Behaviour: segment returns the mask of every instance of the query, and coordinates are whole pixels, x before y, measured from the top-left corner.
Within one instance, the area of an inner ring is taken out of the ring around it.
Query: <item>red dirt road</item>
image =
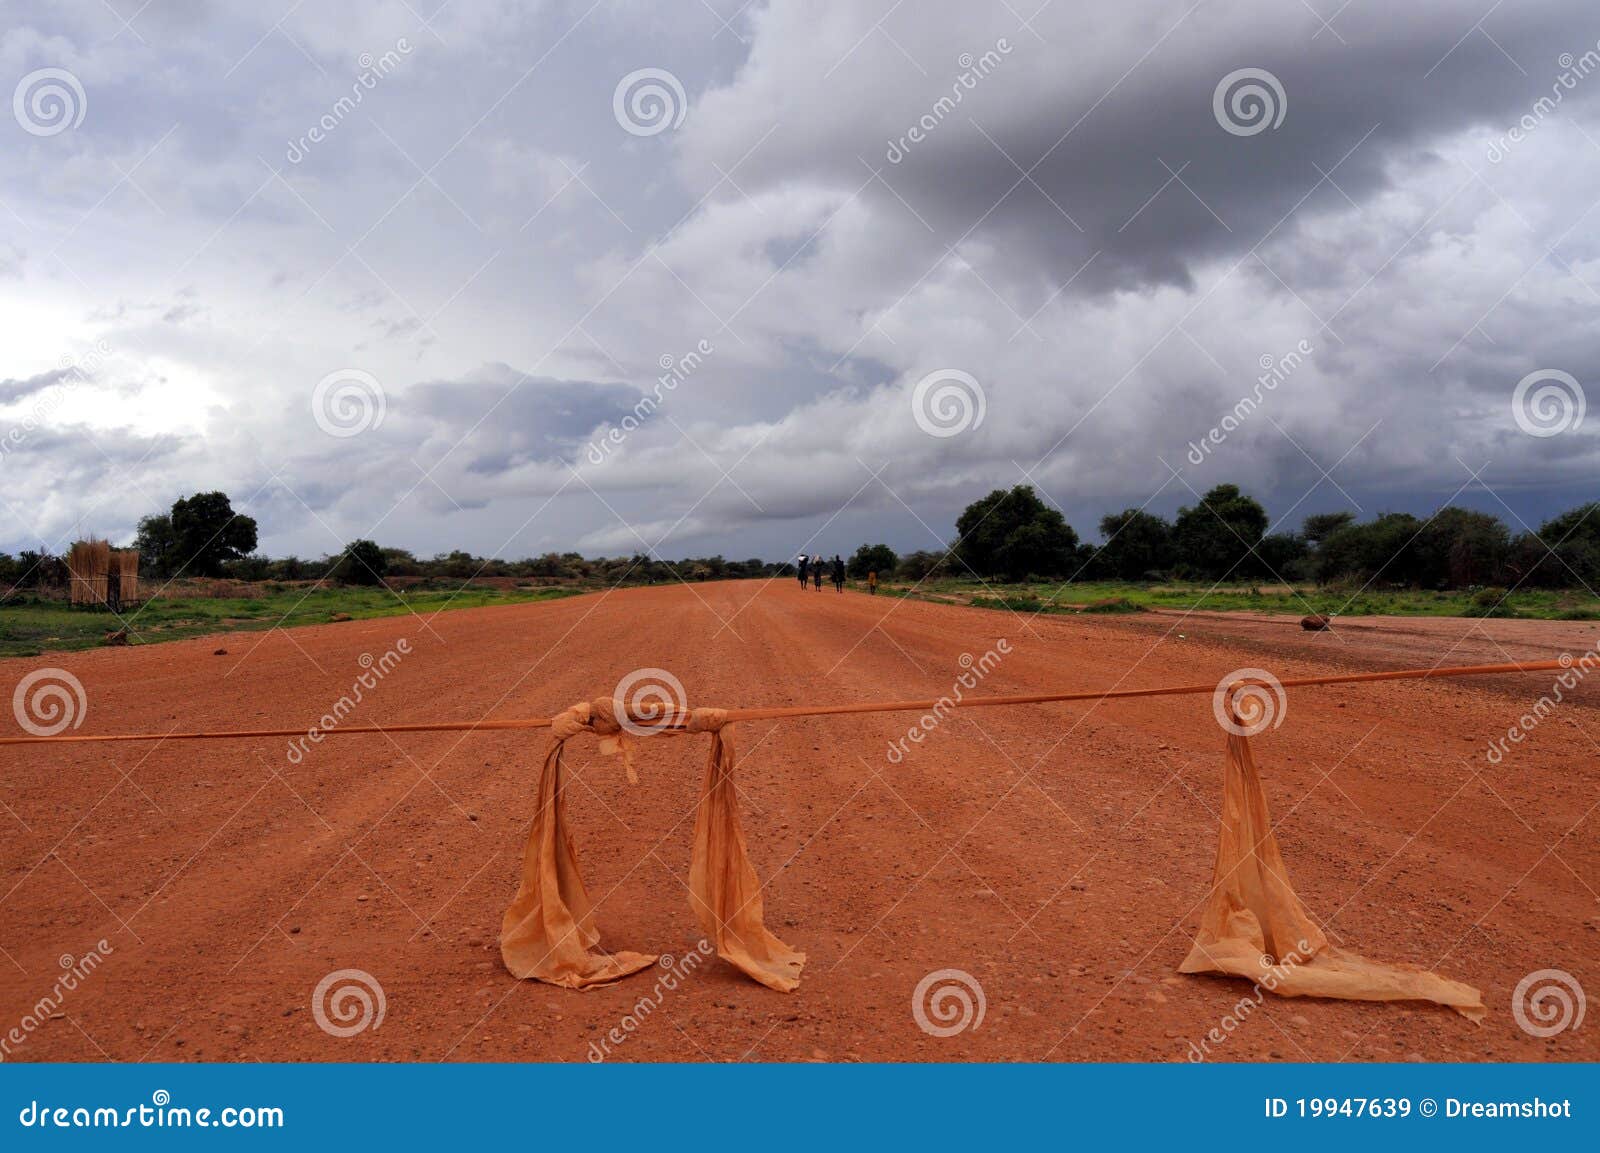
[[[1596,1023],[1538,1040],[1516,1024],[1512,989],[1532,970],[1561,969],[1600,992],[1600,685],[1584,685],[1495,766],[1484,750],[1552,684],[1549,673],[1518,678],[1292,689],[1283,726],[1254,740],[1285,855],[1301,896],[1335,941],[1372,957],[1428,965],[1483,988],[1490,1015],[1481,1027],[1435,1007],[1255,999],[1248,983],[1177,975],[1213,866],[1223,738],[1204,697],[960,711],[893,765],[885,751],[918,718],[899,714],[750,723],[735,729],[745,824],[774,931],[810,956],[799,992],[777,995],[711,959],[657,999],[653,975],[582,994],[512,979],[499,964],[496,930],[515,885],[545,733],[330,738],[291,764],[284,741],[6,748],[0,753],[0,1032],[8,1060],[583,1060],[643,997],[649,1010],[609,1055],[616,1060],[1181,1060],[1245,998],[1245,1019],[1209,1045],[1214,1060],[1600,1060]],[[636,667],[671,670],[695,704],[774,705],[939,695],[1003,637],[1012,649],[976,691],[991,694],[1211,681],[1244,666],[1286,677],[1406,665],[1531,659],[1590,649],[1600,634],[1592,623],[1342,621],[1333,635],[1219,616],[1048,617],[810,591],[783,580],[634,590],[556,601],[0,662],[0,690],[37,667],[61,666],[83,681],[90,705],[82,732],[311,725],[400,637],[412,648],[354,711],[349,724],[542,715],[611,689]],[[570,811],[606,945],[686,956],[699,938],[684,886],[704,737],[645,741],[637,789],[584,738],[574,743]],[[917,982],[934,969],[963,969],[981,985],[986,1011],[978,1026],[943,1039],[923,1032],[911,1012]],[[370,972],[387,999],[382,1025],[342,1039],[317,1026],[312,989],[340,968]],[[34,1026],[20,1024],[55,987],[63,955],[81,958],[105,939],[104,963]]]

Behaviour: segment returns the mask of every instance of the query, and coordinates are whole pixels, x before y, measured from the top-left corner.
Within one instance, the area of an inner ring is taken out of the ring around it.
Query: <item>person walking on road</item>
[[[878,584],[878,573],[874,570],[869,572],[868,577],[868,585],[870,595],[876,595]]]
[[[802,553],[798,555],[797,564],[799,582],[802,589],[806,586],[808,578],[808,559],[807,555]]]
[[[832,579],[838,593],[842,594],[845,581],[845,564],[837,553],[832,562]]]
[[[814,586],[815,591],[821,591],[823,578],[823,558],[817,557],[811,567],[813,572]]]

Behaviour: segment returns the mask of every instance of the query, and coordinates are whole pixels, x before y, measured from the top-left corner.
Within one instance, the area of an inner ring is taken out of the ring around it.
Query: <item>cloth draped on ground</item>
[[[1247,737],[1229,732],[1225,762],[1222,824],[1213,882],[1193,948],[1179,969],[1185,973],[1216,973],[1251,979],[1267,991],[1286,997],[1308,996],[1370,1001],[1425,1001],[1447,1006],[1477,1022],[1486,1014],[1480,990],[1408,964],[1376,962],[1330,944],[1295,894],[1273,831],[1264,793]]]
[[[573,836],[567,820],[563,782],[565,741],[585,731],[597,736],[602,754],[621,753],[630,782],[635,782],[633,736],[618,719],[624,715],[622,702],[600,699],[576,704],[552,720],[553,741],[540,772],[536,810],[526,847],[520,886],[502,921],[501,948],[504,964],[513,975],[579,989],[611,983],[654,964],[656,956],[626,951],[610,954],[600,950],[591,904],[581,878]],[[732,744],[724,730],[727,710],[697,709],[688,712],[684,731],[711,735],[711,747],[698,806],[690,868],[691,901],[698,921],[723,958],[761,984],[785,993],[797,988],[804,957],[769,932],[764,925],[761,886],[749,858],[738,812]]]

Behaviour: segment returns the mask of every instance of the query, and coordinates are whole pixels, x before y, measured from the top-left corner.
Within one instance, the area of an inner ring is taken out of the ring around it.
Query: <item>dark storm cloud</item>
[[[1600,35],[1600,13],[1578,0],[1549,0],[1484,15],[1480,4],[1347,5],[1328,31],[1298,5],[1174,4],[1116,59],[1104,83],[1081,78],[1101,74],[1073,49],[1082,14],[1063,4],[1046,10],[1035,24],[1047,44],[1009,26],[1003,9],[985,26],[1011,46],[956,106],[945,105],[920,144],[903,139],[918,116],[887,119],[878,107],[842,114],[829,87],[803,84],[793,72],[773,115],[781,127],[739,170],[744,191],[812,175],[854,187],[865,179],[865,159],[893,189],[872,183],[861,193],[887,216],[920,215],[946,244],[965,236],[998,241],[1010,263],[994,276],[1029,274],[1053,289],[1098,255],[1073,288],[1111,290],[1170,283],[1189,288],[1195,259],[1249,252],[1298,206],[1308,213],[1363,203],[1386,185],[1389,165],[1443,136],[1482,125],[1486,139],[1503,131],[1552,90],[1562,53],[1591,51]],[[1226,132],[1214,114],[1213,93],[1225,75],[1248,66],[1276,76],[1284,92],[1282,124],[1245,137]],[[924,52],[929,79],[908,76],[896,87],[921,92],[922,103],[895,101],[893,107],[924,114],[953,89],[958,68]],[[699,144],[729,165],[755,142],[755,120],[719,143],[716,121]],[[886,21],[911,46],[932,13],[906,7]],[[838,70],[885,67],[890,49],[855,51]],[[1570,113],[1600,97],[1579,86],[1566,96]]]
[[[492,365],[470,380],[425,382],[405,393],[405,410],[432,423],[434,435],[452,442],[465,438],[460,454],[469,473],[492,476],[532,462],[574,459],[582,445],[602,426],[620,423],[642,397],[639,391],[626,385],[524,376],[507,365]]]
[[[76,377],[76,369],[67,368],[54,370],[23,379],[10,379],[0,380],[0,404],[11,404],[46,391],[68,380]]]

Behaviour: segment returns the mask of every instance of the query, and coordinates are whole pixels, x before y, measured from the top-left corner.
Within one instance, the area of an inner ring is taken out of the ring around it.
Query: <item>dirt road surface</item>
[[[1520,1028],[1511,1008],[1516,985],[1534,970],[1559,969],[1600,993],[1600,684],[1585,684],[1494,765],[1485,752],[1552,685],[1550,673],[1473,681],[1293,689],[1280,727],[1254,740],[1284,852],[1301,896],[1335,942],[1373,957],[1431,967],[1482,987],[1490,1015],[1480,1027],[1442,1008],[1257,998],[1248,982],[1178,975],[1214,863],[1223,738],[1206,697],[961,711],[892,764],[887,750],[918,718],[902,714],[749,723],[736,729],[745,825],[774,931],[810,955],[800,991],[787,997],[753,984],[713,958],[666,990],[650,974],[586,994],[513,980],[498,961],[497,925],[515,887],[544,733],[329,738],[292,763],[286,741],[6,748],[0,758],[0,1030],[9,1060],[760,1060],[1188,1060],[1204,1038],[1212,1060],[1600,1060],[1597,1022],[1541,1039]],[[310,725],[403,638],[409,646],[346,723],[543,715],[611,690],[635,668],[669,669],[696,705],[780,705],[939,695],[1004,638],[1010,648],[976,691],[992,694],[1212,681],[1245,666],[1280,675],[1579,655],[1600,639],[1594,623],[1341,620],[1330,634],[1229,616],[1046,617],[806,590],[786,580],[638,589],[565,600],[0,662],[0,689],[39,667],[62,667],[83,682],[89,704],[81,732]],[[688,957],[699,938],[684,888],[704,738],[657,738],[643,744],[638,788],[585,738],[574,742],[570,810],[606,945]],[[345,1038],[318,1027],[311,995],[324,976],[347,968],[369,973],[383,989],[382,1023]],[[918,1026],[912,993],[927,974],[961,969],[982,993],[983,1018],[944,1038]],[[98,967],[39,1014],[62,974],[105,941]]]

